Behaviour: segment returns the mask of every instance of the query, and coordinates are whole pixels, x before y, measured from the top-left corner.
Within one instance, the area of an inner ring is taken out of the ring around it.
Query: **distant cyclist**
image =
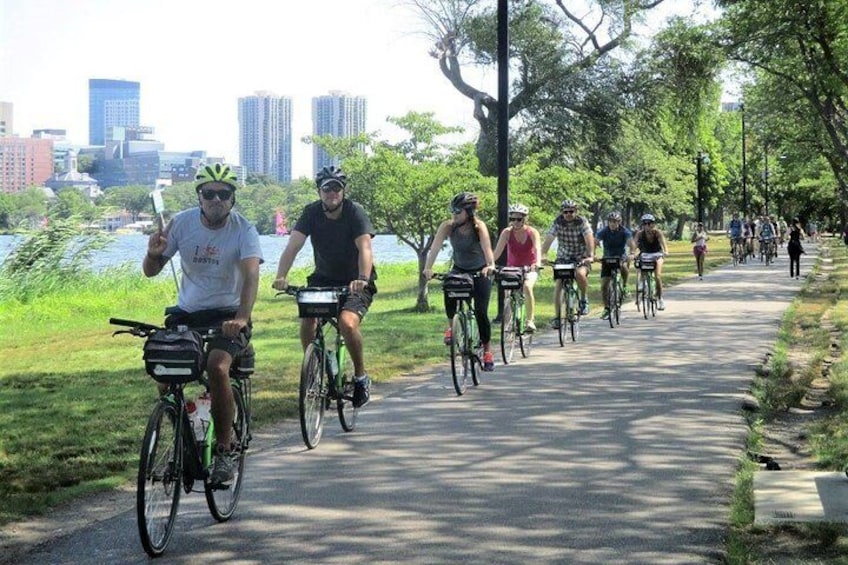
[[[595,236],[595,244],[596,248],[603,244],[603,258],[619,258],[621,276],[625,294],[627,290],[629,255],[635,252],[631,231],[622,225],[622,216],[618,211],[612,211],[607,218],[607,225],[599,230]],[[611,282],[613,267],[602,262],[601,273],[601,287],[605,306],[601,319],[608,319],[610,315],[609,304],[609,287]]]
[[[646,214],[641,217],[641,226],[634,236],[634,243],[640,253],[640,258],[644,255],[653,255],[655,259],[655,273],[657,300],[657,310],[664,310],[665,306],[662,296],[662,268],[664,260],[663,258],[668,252],[667,244],[664,234],[655,226],[656,220],[652,214]]]
[[[452,217],[441,224],[436,233],[422,273],[427,280],[431,279],[433,275],[432,267],[446,239],[450,242],[453,253],[453,263],[452,272],[482,274],[473,279],[474,312],[484,350],[483,361],[483,371],[490,371],[494,370],[494,360],[491,348],[491,322],[488,316],[488,311],[492,285],[490,275],[496,271],[490,237],[486,224],[476,216],[476,211],[479,207],[479,199],[477,195],[469,192],[461,192],[452,199],[450,206]],[[445,297],[445,311],[449,321],[456,315],[457,299]],[[449,326],[445,333],[445,343],[450,344],[453,337]]]
[[[535,299],[533,289],[538,277],[537,268],[541,266],[541,237],[539,231],[528,224],[529,208],[522,204],[514,204],[509,207],[509,226],[502,231],[494,250],[494,258],[496,262],[505,249],[507,253],[507,267],[528,267],[524,282],[524,292],[526,297],[527,319],[526,329],[531,332],[536,331],[536,326],[534,321],[535,305]]]
[[[775,228],[770,218],[766,216],[763,216],[758,225],[757,237],[761,250],[767,250],[769,243],[776,238]]]
[[[730,241],[730,253],[733,254],[735,245],[744,245],[743,236],[743,231],[744,221],[739,218],[739,212],[734,212],[727,228],[727,234]]]
[[[567,199],[560,204],[560,215],[556,218],[547,232],[541,251],[543,259],[546,255],[555,238],[557,242],[557,262],[574,261],[578,264],[575,271],[575,278],[580,294],[580,315],[587,315],[589,311],[587,294],[588,282],[588,275],[591,269],[595,244],[593,234],[589,223],[587,219],[577,214],[577,205],[573,200]],[[562,281],[556,279],[554,298],[556,319],[552,322],[555,330],[560,322],[560,313],[557,309],[561,303]]]
[[[691,241],[694,245],[693,248],[693,252],[696,262],[696,271],[700,279],[703,279],[704,263],[704,259],[707,252],[707,241],[709,240],[709,236],[702,223],[698,222],[693,230],[691,237]]]
[[[348,179],[340,169],[330,166],[318,172],[315,179],[319,200],[306,205],[290,234],[288,243],[280,258],[273,288],[284,291],[288,286],[287,277],[297,255],[305,243],[307,238],[311,238],[315,269],[307,279],[308,286],[349,287],[350,293],[343,304],[339,319],[339,330],[345,340],[355,371],[353,405],[358,408],[365,405],[370,400],[370,379],[366,371],[363,350],[363,340],[360,327],[377,291],[375,283],[377,275],[373,262],[372,244],[375,229],[361,205],[345,197]],[[315,337],[318,320],[314,318],[300,318],[300,338],[304,351]]]

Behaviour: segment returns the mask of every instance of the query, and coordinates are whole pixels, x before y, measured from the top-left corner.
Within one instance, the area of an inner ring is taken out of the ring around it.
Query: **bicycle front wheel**
[[[650,311],[652,317],[656,317],[657,300],[655,288],[656,281],[653,277],[649,281],[648,288]]]
[[[580,324],[579,303],[576,291],[571,289],[568,296],[567,307],[567,319],[569,331],[572,342],[576,342],[580,332]]]
[[[353,405],[354,387],[354,382],[355,374],[353,362],[348,351],[344,351],[345,360],[342,369],[341,383],[338,386],[339,392],[337,400],[337,410],[341,426],[345,432],[352,432],[355,428],[358,411]]]
[[[450,348],[452,378],[455,390],[458,395],[463,395],[467,388],[467,384],[469,373],[471,369],[471,349],[470,338],[467,334],[466,327],[463,314],[460,312],[455,314],[451,322],[452,330],[452,338]]]
[[[511,296],[507,296],[504,302],[502,315],[501,332],[501,351],[504,364],[507,365],[511,363],[513,358],[517,334],[520,330],[518,321],[516,319],[518,314],[513,307],[513,300]]]
[[[649,311],[651,300],[651,285],[646,274],[643,278],[641,295],[642,307],[642,311],[644,319],[648,319]]]
[[[324,381],[326,372],[323,361],[323,354],[312,342],[307,348],[305,353],[301,371],[299,391],[299,414],[303,441],[309,449],[315,448],[320,441],[323,429],[326,389]]]
[[[164,551],[172,535],[180,499],[182,471],[182,446],[177,431],[177,422],[178,414],[175,406],[167,402],[159,400],[149,418],[142,444],[137,481],[137,521],[141,542],[146,553],[152,557],[160,556]]]
[[[565,346],[565,338],[567,330],[566,328],[567,320],[567,299],[568,291],[566,284],[562,284],[562,288],[559,302],[560,302],[559,314],[557,318],[558,332],[558,337],[561,348]]]
[[[615,328],[617,312],[616,311],[619,300],[618,291],[618,281],[616,277],[613,277],[609,284],[608,292],[609,292],[607,305],[608,321],[611,328]]]
[[[212,485],[207,477],[205,481],[205,493],[208,506],[212,515],[217,521],[222,522],[229,520],[236,508],[242,488],[245,458],[247,426],[246,422],[248,417],[241,391],[238,387],[233,386],[234,411],[232,426],[232,436],[233,448],[231,454],[234,472],[234,478],[230,484]]]

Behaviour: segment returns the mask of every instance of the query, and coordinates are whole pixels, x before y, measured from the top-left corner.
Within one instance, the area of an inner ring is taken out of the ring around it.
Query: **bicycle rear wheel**
[[[146,553],[152,557],[160,556],[164,551],[172,535],[180,499],[182,472],[182,444],[177,433],[177,408],[166,401],[159,400],[149,418],[142,444],[137,481],[137,523],[142,545]]]
[[[211,514],[217,521],[222,522],[229,520],[235,510],[240,497],[242,486],[245,461],[246,438],[247,430],[246,422],[248,417],[241,391],[238,387],[233,386],[234,412],[232,426],[232,437],[233,447],[231,456],[234,463],[234,478],[230,484],[222,485],[212,485],[207,477],[204,483],[206,499]]]
[[[336,401],[339,420],[342,427],[345,432],[350,432],[355,429],[358,409],[353,406],[354,384],[355,373],[353,362],[348,351],[344,351],[345,360],[342,369],[342,375],[339,393]]]
[[[324,382],[326,371],[323,361],[323,354],[312,342],[306,349],[301,371],[299,391],[299,413],[302,437],[307,447],[313,450],[318,444],[322,436],[326,394],[326,387]]]
[[[467,334],[462,312],[458,312],[453,318],[451,322],[452,330],[452,338],[450,348],[452,378],[455,390],[458,395],[463,395],[467,388],[468,375],[471,370],[471,359],[470,340]]]
[[[511,363],[513,358],[515,347],[517,334],[520,330],[519,325],[516,319],[518,313],[513,309],[513,297],[507,296],[504,301],[503,307],[501,329],[501,349],[503,361],[505,365]]]

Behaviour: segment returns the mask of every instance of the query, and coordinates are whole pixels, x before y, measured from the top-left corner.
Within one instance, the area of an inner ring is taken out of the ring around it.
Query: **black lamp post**
[[[699,223],[703,223],[703,199],[702,195],[703,187],[702,168],[703,164],[709,164],[709,156],[701,151],[698,151],[696,158],[697,192],[697,219]]]
[[[509,94],[508,68],[509,64],[508,5],[508,0],[498,0],[497,7],[497,58],[498,96],[497,115],[498,119],[497,138],[498,204],[498,234],[507,227],[509,194],[508,188],[509,178]],[[501,321],[504,301],[504,292],[498,287],[498,307],[495,322]],[[506,264],[506,253],[503,254],[498,262],[501,266]]]
[[[744,103],[740,103],[742,134],[742,209],[743,217],[747,217],[748,210],[747,189],[747,178],[746,155],[745,115],[745,110]]]

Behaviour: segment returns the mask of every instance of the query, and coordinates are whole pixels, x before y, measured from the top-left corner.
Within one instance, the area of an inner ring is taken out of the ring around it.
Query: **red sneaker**
[[[452,330],[451,328],[447,328],[444,333],[444,344],[449,347],[452,343]]]

